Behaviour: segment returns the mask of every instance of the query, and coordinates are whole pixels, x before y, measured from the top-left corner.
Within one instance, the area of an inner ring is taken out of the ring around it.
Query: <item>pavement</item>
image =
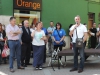
[[[64,68],[62,65],[60,69],[58,69],[57,64],[56,66],[57,62],[55,64],[54,62],[54,67],[55,71],[53,71],[52,67],[48,66],[48,65],[50,58],[51,57],[47,57],[47,61],[46,64],[43,65],[44,69],[43,67],[43,70],[34,70],[34,67],[33,69],[32,65],[27,66],[25,69],[26,70],[21,70],[17,69],[16,64],[17,66],[16,61],[15,59],[14,63],[14,67],[15,71],[16,72],[12,73],[9,71],[9,64],[4,64],[0,65],[0,75],[100,75],[100,58],[96,56],[94,57],[92,57],[90,56],[85,63],[85,67],[83,72],[81,73],[76,72],[78,71],[73,72],[69,72],[70,68],[71,69],[73,65],[73,56],[67,56],[67,60],[66,64],[64,61],[64,57],[63,56],[62,61],[64,65]],[[32,57],[30,62],[32,63],[33,60]]]

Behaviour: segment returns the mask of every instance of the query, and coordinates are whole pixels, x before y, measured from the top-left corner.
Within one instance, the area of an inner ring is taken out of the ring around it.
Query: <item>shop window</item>
[[[29,20],[29,24],[31,25],[32,23],[36,24],[36,22],[40,21],[40,11],[35,11],[23,10],[14,10],[14,16],[16,17],[17,23],[18,24],[22,22],[24,20]]]

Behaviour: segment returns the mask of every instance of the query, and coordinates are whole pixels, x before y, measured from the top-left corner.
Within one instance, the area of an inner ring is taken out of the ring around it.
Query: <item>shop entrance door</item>
[[[35,11],[23,10],[14,10],[14,15],[16,18],[17,24],[22,23],[22,21],[26,20],[30,20],[29,21],[30,26],[32,23],[35,24],[40,21],[40,11]]]
[[[89,11],[88,16],[88,29],[90,29],[95,21],[95,13],[90,13]]]

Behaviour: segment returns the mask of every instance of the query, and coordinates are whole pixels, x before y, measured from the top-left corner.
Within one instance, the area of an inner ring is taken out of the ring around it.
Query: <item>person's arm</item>
[[[52,38],[55,43],[58,44],[60,43],[60,41],[56,41],[55,37],[54,36],[55,30],[52,35]]]
[[[52,37],[53,41],[55,42],[56,41],[53,35]]]
[[[100,36],[100,32],[98,28],[97,27],[97,31],[96,36],[99,37]]]
[[[43,37],[40,39],[46,41],[47,39],[47,38],[44,31],[42,31]]]
[[[63,36],[60,41],[61,42],[64,40],[65,36]]]
[[[3,31],[3,38],[7,37],[6,36],[6,33],[4,29]]]
[[[18,30],[13,32],[13,36],[16,36],[22,33],[19,27],[17,25],[16,28]]]
[[[87,33],[87,29],[88,28],[84,27],[84,33],[83,42],[85,42],[86,41],[88,37]]]
[[[19,30],[15,32],[12,33],[16,35],[22,34],[21,33],[21,31]]]
[[[65,30],[62,30],[63,34],[63,36],[60,41],[61,43],[65,38],[65,34],[66,36]]]
[[[19,40],[21,43],[22,45],[22,38],[21,40],[23,32],[22,28],[20,28],[21,34],[19,34]]]
[[[12,37],[13,33],[10,29],[8,25],[6,28],[6,32],[7,36],[10,35],[11,35]]]
[[[31,34],[32,39],[33,38],[35,34],[35,29]]]
[[[73,25],[70,29],[69,35],[72,37],[72,36],[74,32],[74,31],[78,25]]]
[[[2,39],[0,39],[0,41],[5,41],[6,33],[3,29],[2,35]]]
[[[84,32],[84,35],[83,42],[87,41],[88,35],[87,37],[87,32]]]

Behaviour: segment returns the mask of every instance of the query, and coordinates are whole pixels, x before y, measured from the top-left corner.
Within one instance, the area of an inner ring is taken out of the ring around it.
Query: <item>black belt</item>
[[[18,40],[7,40],[10,41],[20,41]]]

